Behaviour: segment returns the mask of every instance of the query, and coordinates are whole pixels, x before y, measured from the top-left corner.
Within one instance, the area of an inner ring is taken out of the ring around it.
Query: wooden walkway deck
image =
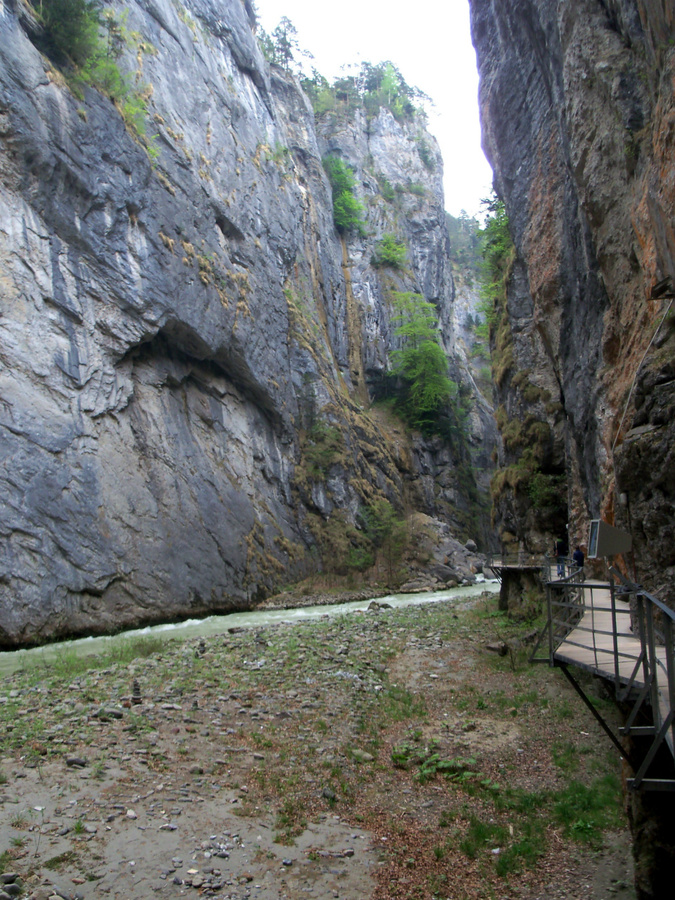
[[[642,639],[634,634],[628,599],[615,598],[613,607],[610,586],[599,582],[589,582],[582,585],[583,603],[579,620],[553,652],[553,658],[556,662],[578,666],[614,682],[618,686],[629,686],[638,690],[646,688],[650,675],[649,666],[645,664]],[[655,645],[654,654],[658,668],[655,688],[659,704],[660,720],[665,721],[673,706],[668,675],[667,647]],[[671,750],[675,752],[672,729],[665,735]]]
[[[628,753],[569,670],[569,666],[580,667],[614,684],[616,700],[633,705],[620,734],[626,736],[650,739],[649,747],[639,760],[630,760],[635,776],[626,780],[632,788],[675,791],[675,617],[675,612],[637,585],[629,583],[614,568],[609,570],[622,584],[583,580],[583,573],[570,560],[566,560],[564,577],[557,576],[556,560],[520,552],[490,559],[486,567],[492,569],[500,580],[511,570],[538,570],[547,592],[547,622],[530,659],[559,666],[623,756]],[[668,748],[670,757],[666,777],[651,777],[650,772],[663,769],[663,762],[654,766],[663,744]],[[544,641],[548,639],[548,654],[544,657],[538,656]]]
[[[622,747],[568,671],[570,665],[582,668],[613,683],[617,700],[632,703],[632,710],[620,732],[624,735],[651,739],[651,745],[639,763],[633,762],[635,777],[627,780],[631,787],[675,791],[675,777],[655,778],[647,776],[663,743],[675,759],[675,612],[634,584],[621,594],[613,584],[596,581],[581,582],[575,573],[570,577],[547,581],[548,620],[545,632],[549,642],[548,660],[550,665],[560,666],[618,748]],[[649,724],[637,724],[641,712]]]

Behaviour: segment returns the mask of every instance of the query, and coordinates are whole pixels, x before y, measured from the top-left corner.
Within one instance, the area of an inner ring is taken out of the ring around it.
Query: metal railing
[[[485,567],[493,570],[497,572],[502,569],[506,569],[510,568],[517,569],[538,569],[542,570],[544,581],[548,581],[551,576],[551,566],[555,564],[549,557],[531,553],[524,551],[512,552],[514,553],[498,554],[488,556]]]
[[[675,780],[646,779],[646,774],[664,741],[675,757],[675,612],[638,586],[627,583],[617,588],[616,583],[582,582],[580,570],[573,570],[569,576],[547,583],[547,623],[532,654],[535,661],[538,649],[548,637],[548,661],[551,666],[578,666],[614,682],[617,701],[626,702],[637,696],[622,732],[624,736],[653,737],[650,748],[636,769],[634,778],[629,780],[635,788],[643,784],[649,787],[675,789]],[[652,725],[634,725],[641,711],[648,710]]]
[[[524,551],[510,553],[489,555],[487,558],[487,565],[491,567],[505,567],[509,566],[518,567],[531,567],[538,568],[542,566],[548,558],[539,554],[535,554]]]
[[[633,780],[633,786],[638,787],[644,778],[660,747],[665,741],[675,757],[675,612],[649,593],[637,589],[634,594],[635,606],[633,621],[638,630],[641,647],[641,657],[635,668],[635,673],[642,669],[642,688],[622,732],[627,735],[653,735],[653,741]],[[636,727],[634,723],[640,710],[648,700],[651,711],[653,725],[646,728]]]

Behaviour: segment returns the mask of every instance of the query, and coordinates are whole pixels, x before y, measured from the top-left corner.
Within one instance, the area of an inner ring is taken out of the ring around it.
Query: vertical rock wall
[[[563,3],[556,0],[471,0],[473,36],[481,75],[480,98],[485,150],[494,166],[496,188],[506,204],[517,252],[507,297],[513,355],[498,391],[509,420],[533,414],[550,429],[552,459],[563,461],[568,480],[570,541],[585,540],[589,518],[599,517],[633,531],[638,579],[672,603],[675,599],[675,572],[673,451],[675,398],[673,317],[667,290],[656,300],[649,299],[654,285],[667,278],[675,281],[675,91],[675,12],[667,0],[575,0]],[[550,537],[527,525],[527,510],[507,501],[502,510],[502,528],[537,549],[546,549]],[[548,391],[546,404],[523,390],[523,382]]]
[[[255,39],[251,5],[237,0],[140,0],[110,4],[114,13],[126,12],[127,41],[120,65],[147,100],[146,139],[135,137],[111,99],[86,86],[69,86],[61,72],[35,48],[36,27],[23,2],[5,0],[0,35],[0,644],[6,645],[242,606],[321,565],[314,523],[353,522],[361,505],[386,497],[400,510],[407,499],[431,514],[452,514],[451,500],[466,497],[450,474],[456,459],[412,448],[404,434],[395,440],[367,411],[373,374],[386,369],[394,341],[382,276],[369,265],[376,240],[391,227],[362,154],[372,153],[381,168],[394,158],[423,186],[423,197],[396,212],[396,228],[410,247],[410,266],[400,283],[434,301],[447,322],[453,282],[442,261],[446,242],[439,171],[426,171],[412,140],[384,110],[375,120],[349,123],[349,139],[335,130],[317,135],[312,107],[292,76],[266,66]],[[343,241],[333,227],[331,192],[320,159],[331,146],[353,163],[359,175],[359,195],[367,201],[367,239]],[[306,432],[317,417],[339,432],[342,448],[326,472],[309,471]],[[415,462],[427,454],[436,469],[419,481]],[[439,472],[447,478],[446,496],[433,482]],[[452,330],[445,328],[444,341],[452,352]]]

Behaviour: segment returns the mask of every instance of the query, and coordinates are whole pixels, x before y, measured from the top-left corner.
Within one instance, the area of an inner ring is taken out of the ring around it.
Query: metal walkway
[[[570,665],[582,668],[613,683],[616,700],[632,706],[621,735],[648,739],[652,742],[640,761],[629,759],[635,774],[628,782],[630,787],[657,790],[675,790],[675,778],[654,778],[648,776],[658,752],[665,744],[675,757],[675,612],[637,586],[626,583],[618,586],[612,582],[582,581],[577,569],[569,576],[556,580],[546,579],[547,603],[547,623],[532,655],[532,661],[544,661],[561,668],[594,715],[625,757],[627,753],[566,668]],[[545,641],[549,641],[547,657],[535,656]],[[649,723],[636,725],[639,717]]]
[[[630,763],[635,776],[626,781],[632,789],[675,790],[675,686],[675,612],[637,585],[629,583],[614,569],[609,570],[620,582],[583,581],[583,572],[566,559],[563,578],[556,576],[557,564],[550,558],[520,553],[488,560],[488,566],[500,580],[508,570],[540,570],[547,596],[547,621],[531,656],[531,662],[547,662],[550,666],[560,668],[619,751]],[[632,759],[569,670],[569,666],[580,668],[613,683],[616,701],[629,706],[630,712],[620,733],[626,737],[647,739],[648,747],[639,759]],[[652,777],[651,773],[658,754],[666,746],[670,752],[669,777]],[[547,656],[536,656],[548,643]]]

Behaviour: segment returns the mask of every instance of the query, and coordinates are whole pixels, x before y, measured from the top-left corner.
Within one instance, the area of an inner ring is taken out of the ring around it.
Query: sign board
[[[590,525],[588,543],[588,558],[608,557],[627,552],[632,549],[632,539],[631,535],[600,520],[591,520]]]

